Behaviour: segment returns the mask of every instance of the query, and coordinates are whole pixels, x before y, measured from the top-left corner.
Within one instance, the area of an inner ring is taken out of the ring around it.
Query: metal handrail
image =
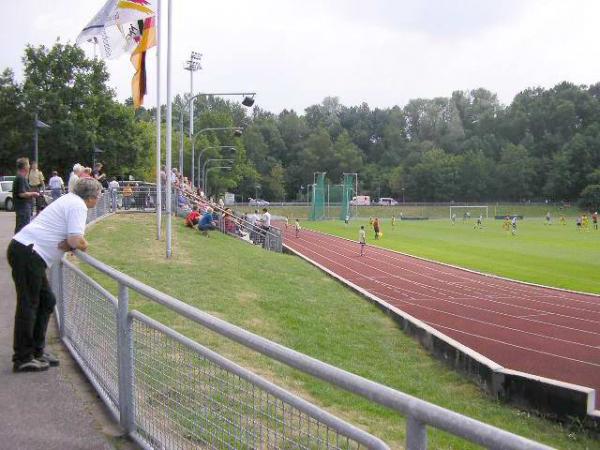
[[[426,449],[426,426],[430,425],[483,446],[496,449],[547,450],[552,448],[446,409],[330,365],[259,336],[195,308],[179,300],[145,284],[111,267],[80,251],[75,251],[76,256],[83,262],[110,277],[121,285],[129,288],[151,300],[211,330],[244,346],[322,380],[381,405],[402,413],[407,416],[407,449]]]

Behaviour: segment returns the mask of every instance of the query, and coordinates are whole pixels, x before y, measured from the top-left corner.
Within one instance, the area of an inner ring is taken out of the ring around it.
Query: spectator
[[[68,190],[69,192],[73,192],[74,187],[78,180],[83,170],[83,166],[78,163],[77,163],[73,166],[73,170],[70,175],[68,183]]]
[[[80,175],[80,178],[93,178],[92,173],[92,169],[89,167],[84,167],[83,170]]]
[[[120,186],[115,177],[112,177],[112,178],[108,185],[109,192],[111,196],[112,211],[115,212],[117,208],[117,197]]]
[[[123,205],[124,209],[128,210],[130,208],[132,199],[133,197],[133,190],[130,184],[126,182],[126,184],[123,188],[123,193],[122,191],[123,199]]]
[[[263,208],[262,222],[262,226],[266,231],[270,230],[271,226],[271,216],[267,208]]]
[[[44,209],[45,204],[45,200],[43,194],[44,189],[45,191],[45,178],[42,172],[38,168],[37,161],[32,161],[30,169],[28,176],[28,180],[31,192],[37,192],[41,194],[35,198],[35,202],[36,216]]]
[[[198,227],[202,234],[208,236],[208,230],[215,230],[215,223],[213,220],[212,212],[213,212],[212,208],[208,207],[199,222]]]
[[[102,187],[95,179],[78,180],[73,192],[61,197],[50,205],[32,222],[15,235],[8,246],[7,255],[17,293],[17,304],[14,328],[13,359],[13,371],[18,372],[47,370],[49,366],[57,366],[60,362],[55,356],[45,351],[45,338],[48,322],[56,302],[54,295],[50,289],[45,270],[59,260],[65,251],[77,249],[84,251],[89,247],[84,235],[88,208],[94,208]]]
[[[103,164],[101,163],[95,163],[92,172],[92,177],[100,182],[102,186],[106,188],[107,187],[106,174],[102,172]]]
[[[61,177],[59,176],[57,171],[53,171],[52,176],[49,181],[48,184],[51,191],[51,195],[53,200],[57,200],[64,192],[64,183]]]
[[[191,212],[187,215],[185,221],[185,225],[192,228],[199,224],[198,223],[201,217],[199,212],[198,211],[198,206],[194,205]]]
[[[17,233],[31,221],[32,209],[33,203],[32,199],[41,195],[37,192],[31,192],[27,177],[29,173],[29,159],[24,157],[18,159],[17,160],[17,175],[13,183],[13,191],[12,191],[15,213],[16,213],[15,234]]]

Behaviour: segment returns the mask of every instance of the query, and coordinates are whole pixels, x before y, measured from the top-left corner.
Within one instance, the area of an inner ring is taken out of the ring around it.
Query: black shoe
[[[32,359],[32,360],[25,362],[18,363],[14,363],[13,368],[13,372],[38,372],[48,370],[50,364],[45,361],[41,361],[37,359]]]
[[[38,361],[44,362],[48,364],[49,366],[54,367],[59,366],[60,362],[58,358],[54,355],[53,354],[48,352],[44,352],[43,354],[35,357]]]

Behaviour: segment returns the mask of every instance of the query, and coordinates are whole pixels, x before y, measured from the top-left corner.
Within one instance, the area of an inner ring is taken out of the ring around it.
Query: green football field
[[[588,231],[578,231],[573,219],[569,218],[564,226],[558,223],[546,226],[543,218],[532,218],[519,221],[516,236],[502,229],[502,220],[486,220],[482,229],[474,229],[474,220],[464,223],[461,216],[454,226],[446,219],[397,222],[393,228],[390,219],[382,219],[383,238],[374,241],[374,234],[367,220],[353,220],[346,226],[342,221],[302,222],[303,227],[325,232],[356,240],[360,226],[366,225],[368,244],[377,245],[413,255],[515,279],[557,287],[600,294],[600,230],[594,230],[591,223]]]

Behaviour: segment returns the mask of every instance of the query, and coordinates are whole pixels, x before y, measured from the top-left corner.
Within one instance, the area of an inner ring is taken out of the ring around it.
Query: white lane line
[[[547,334],[541,334],[495,323],[469,317],[432,307],[404,300],[400,300],[375,290],[376,291],[370,291],[375,295],[384,299],[392,304],[391,302],[407,304],[417,308],[427,310],[445,315],[450,316],[491,327],[526,334],[537,337],[561,342],[575,345],[595,350],[599,348],[595,346],[552,336],[548,336]],[[401,304],[397,306],[401,308]]]
[[[431,326],[443,328],[458,333],[463,334],[481,339],[498,343],[523,350],[541,354],[555,358],[563,359],[579,363],[590,366],[596,367],[600,367],[599,363],[584,361],[573,358],[568,357],[555,354],[554,353],[537,350],[521,346],[507,342],[467,332],[462,330],[458,330],[453,328],[431,322],[425,322]]]
[[[479,273],[469,273],[469,277],[457,275],[465,272],[464,269],[448,267],[448,271],[441,270],[445,265],[398,253],[391,250],[378,247],[369,247],[370,251],[374,250],[380,256],[384,258],[402,262],[405,266],[403,270],[416,274],[424,278],[431,278],[440,284],[449,285],[462,284],[462,282],[453,282],[429,276],[423,273],[423,269],[451,276],[455,278],[465,280],[470,284],[477,284],[487,287],[492,287],[496,290],[510,293],[514,297],[516,292],[520,295],[516,296],[532,302],[547,304],[557,307],[571,309],[581,309],[576,307],[537,300],[529,299],[523,294],[530,292],[536,295],[543,295],[546,299],[551,292],[550,297],[582,304],[597,306],[600,304],[573,298],[585,296],[585,294],[559,291],[540,286],[533,286],[515,281],[491,278]],[[331,241],[337,244],[343,243],[354,246],[359,245],[346,239],[317,232],[311,231],[311,235],[322,241]],[[414,272],[407,268],[405,264],[417,266],[421,272]],[[599,312],[582,309],[583,311],[597,313]],[[482,279],[489,282],[485,284]],[[383,260],[378,261],[385,264]]]
[[[319,256],[319,257],[328,261],[334,265],[339,266],[347,271],[354,273],[361,279],[366,279],[367,276],[343,264],[338,261],[328,257],[324,254],[320,253],[305,245],[301,245],[301,243],[297,243],[296,247],[304,248],[304,250]],[[558,324],[553,324],[543,321],[525,318],[521,320],[529,321],[547,326],[558,327],[586,334],[599,335],[600,333],[598,333]],[[453,302],[443,298],[435,298],[436,300],[449,303],[453,303],[462,306],[480,310],[516,319],[519,319],[519,317],[511,314],[498,312],[483,308],[479,308],[462,304],[461,303]],[[388,289],[396,291],[400,289],[394,286]],[[376,280],[375,283],[384,285],[386,284]],[[405,289],[405,291],[411,292],[410,289]],[[378,270],[378,269],[370,266],[368,267]],[[310,241],[303,240],[306,242],[310,244]],[[331,252],[335,254],[340,254],[335,252]],[[368,291],[370,289],[365,287]]]
[[[377,267],[366,265],[371,269],[381,272],[391,278],[406,282],[410,285],[423,287],[440,295],[436,296],[430,296],[434,299],[451,303],[466,307],[507,316],[511,317],[520,318],[518,316],[462,303],[452,301],[450,296],[440,288],[422,283],[389,273],[384,270]],[[395,291],[408,292],[422,296],[423,292],[411,290],[406,287],[402,287],[383,282],[375,279],[370,279],[368,275],[353,271],[360,277],[369,281],[386,286],[390,289]],[[486,299],[474,296],[468,296],[472,299],[506,306],[512,309],[520,309],[530,311],[536,314],[541,313],[548,313],[548,311]],[[550,312],[553,316],[570,319],[582,322],[588,322],[597,325],[598,321],[558,313]],[[329,252],[342,257],[342,260],[349,259],[343,254],[330,249]],[[326,258],[333,263],[350,270],[349,266],[346,266],[339,262]],[[326,256],[308,248],[308,250],[325,258]],[[365,256],[359,260],[365,261],[369,259],[377,260]],[[582,332],[596,334],[592,332],[584,330],[577,330]],[[303,240],[309,244],[310,241]]]
[[[546,301],[536,300],[519,295],[512,294],[512,298],[516,300],[522,299],[528,302],[552,306],[558,308],[584,312],[588,314],[600,314],[599,311],[585,309]],[[318,240],[323,241],[331,241],[337,243],[342,243],[353,244],[353,243],[344,239],[336,237],[333,237],[319,233],[313,232],[313,236],[317,237]],[[421,278],[428,278],[436,281],[436,284],[448,286],[450,283],[444,280],[429,277],[421,273],[411,271],[401,267],[400,269],[404,272],[413,273]],[[526,308],[532,311],[539,312],[548,312],[544,309],[541,310],[521,305],[516,305],[513,303],[505,303],[496,301],[496,303],[503,304],[512,308]],[[471,295],[471,297],[487,301],[494,301],[475,291],[472,291],[480,295]],[[391,265],[390,263],[385,263],[379,259],[366,255],[366,257],[377,261],[378,265],[386,264]],[[532,287],[525,285],[520,285],[515,282],[503,281],[506,283],[510,283],[527,289]],[[600,321],[596,322],[597,321],[570,316],[565,316],[567,317],[589,321],[600,324]],[[380,249],[384,253],[380,253],[384,256],[391,251],[390,250]],[[444,295],[453,298],[448,292],[444,291]],[[465,295],[464,289],[457,292],[460,294]],[[430,286],[431,290],[440,289],[429,285],[424,286]],[[342,247],[337,245],[341,250],[346,250]],[[483,275],[474,274],[480,277],[484,278]],[[392,266],[393,268],[398,269],[398,266]],[[540,290],[543,288],[535,288]],[[346,255],[340,255],[346,257]],[[406,281],[411,282],[411,280]]]

